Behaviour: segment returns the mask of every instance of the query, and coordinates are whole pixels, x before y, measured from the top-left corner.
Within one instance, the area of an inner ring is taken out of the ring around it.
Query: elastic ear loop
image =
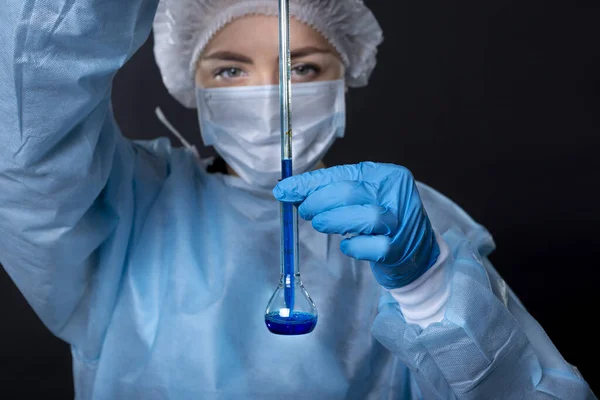
[[[159,107],[155,107],[155,113],[160,122],[182,143],[184,147],[192,151],[195,156],[199,158],[199,155],[196,146],[190,144],[173,126],[167,119]]]

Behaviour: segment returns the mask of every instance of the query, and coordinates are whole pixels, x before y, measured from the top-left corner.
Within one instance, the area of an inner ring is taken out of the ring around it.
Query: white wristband
[[[444,316],[450,292],[450,282],[447,275],[447,261],[450,257],[450,251],[448,246],[442,237],[435,231],[436,239],[440,249],[440,254],[437,261],[426,273],[410,284],[401,288],[389,290],[391,294],[398,302],[407,323],[417,324],[423,328],[434,322],[440,322]]]

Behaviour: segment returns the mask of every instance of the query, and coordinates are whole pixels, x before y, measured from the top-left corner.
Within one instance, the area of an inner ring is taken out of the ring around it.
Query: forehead
[[[277,16],[250,15],[236,19],[228,24],[217,33],[205,48],[204,53],[213,50],[227,50],[247,53],[267,51],[271,53],[278,53],[279,49],[279,25]],[[291,17],[290,22],[290,45],[291,49],[309,46],[331,49],[331,45],[321,34],[311,27]]]

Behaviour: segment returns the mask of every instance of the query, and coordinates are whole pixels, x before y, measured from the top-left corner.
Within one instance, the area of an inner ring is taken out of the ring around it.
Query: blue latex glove
[[[288,178],[280,182],[272,191],[278,201],[297,203],[300,217],[309,220],[317,231],[329,234],[357,234],[341,242],[341,249],[344,254],[357,259],[371,261],[372,270],[378,282],[387,289],[399,288],[412,282],[428,270],[436,261],[439,255],[439,247],[410,171],[400,166],[367,162],[354,165],[339,166],[310,172]]]

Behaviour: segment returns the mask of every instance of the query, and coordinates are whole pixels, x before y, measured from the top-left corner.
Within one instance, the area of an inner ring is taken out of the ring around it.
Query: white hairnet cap
[[[153,27],[154,37],[154,53],[165,85],[170,93],[187,108],[195,108],[195,69],[198,58],[205,47],[215,34],[228,23],[237,18],[251,14],[259,14],[276,16],[278,12],[278,0],[160,0]],[[377,46],[383,41],[381,28],[371,11],[365,6],[362,0],[290,0],[290,14],[298,20],[312,27],[323,35],[339,53],[346,68],[346,84],[351,87],[365,86],[376,63]]]

